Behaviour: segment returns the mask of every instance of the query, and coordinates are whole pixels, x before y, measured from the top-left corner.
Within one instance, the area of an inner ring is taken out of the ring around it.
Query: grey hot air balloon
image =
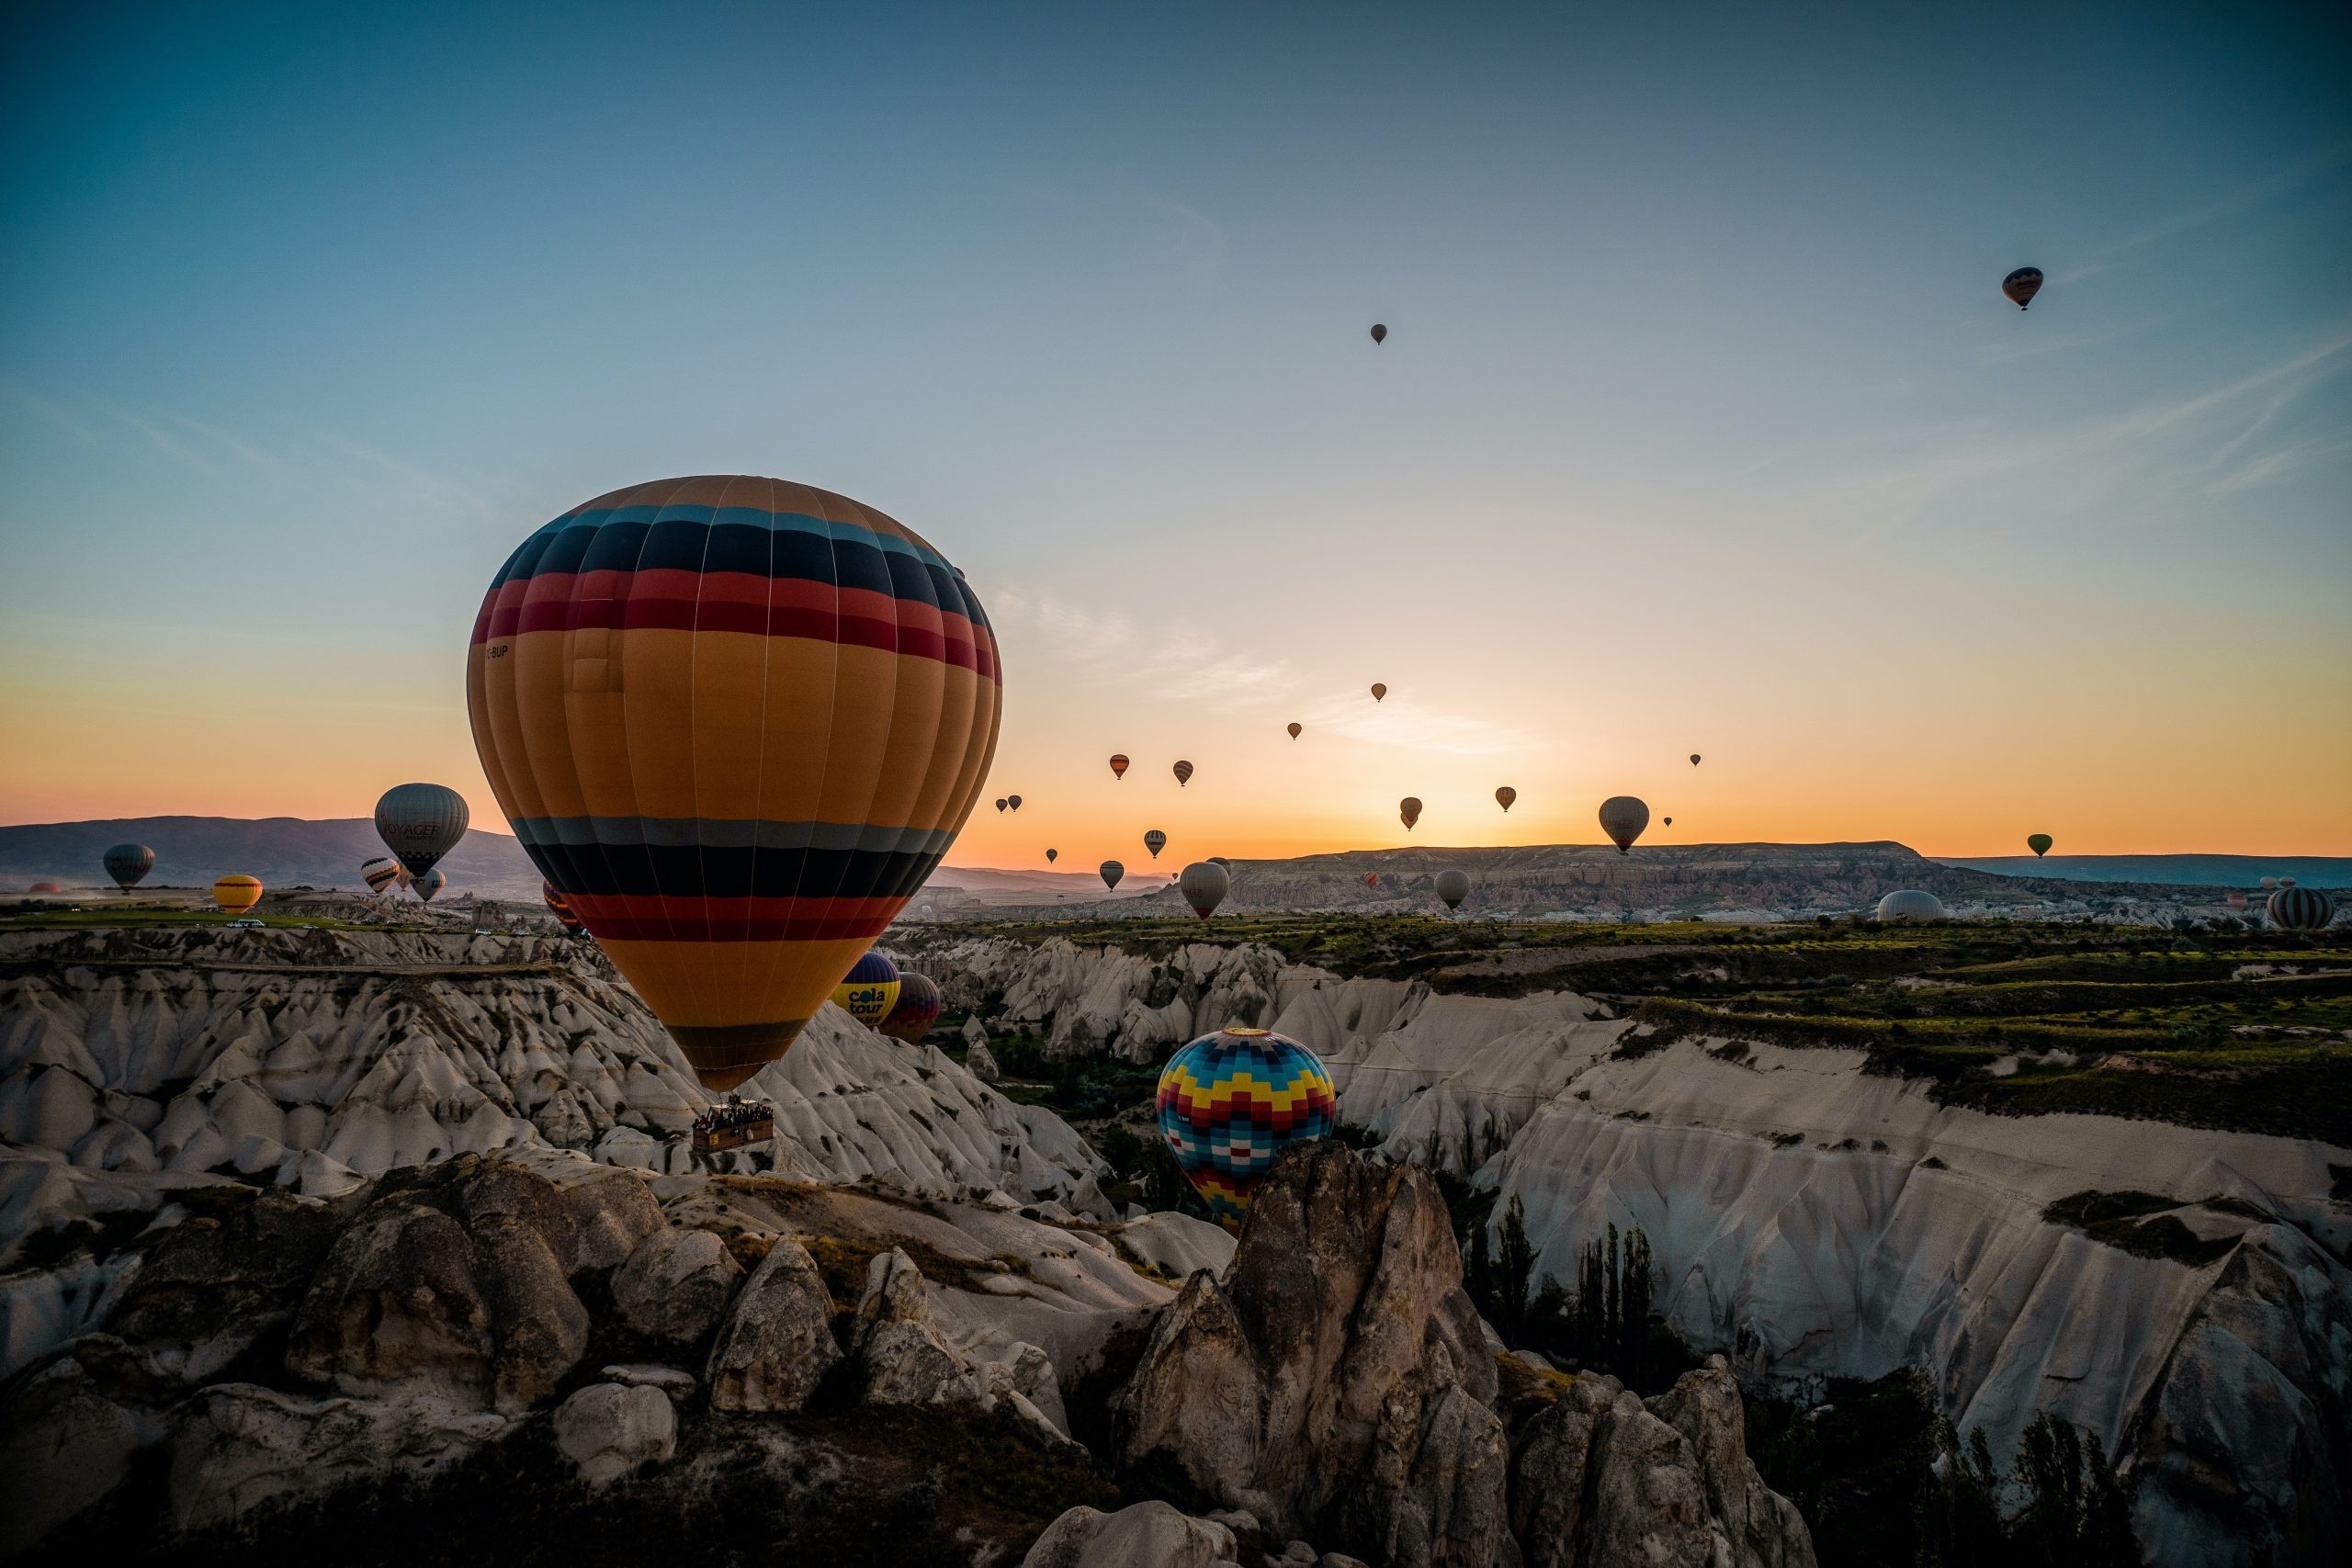
[[[1201,919],[1206,920],[1230,890],[1230,876],[1226,867],[1214,862],[1205,861],[1189,863],[1178,877],[1179,891]]]
[[[1403,797],[1399,804],[1400,819],[1408,831],[1414,827],[1422,812],[1422,804],[1418,797]]]
[[[1022,807],[1023,798],[1020,795],[1011,795],[1006,797],[1006,803],[1012,810],[1016,812]]]
[[[1287,733],[1291,739],[1295,739],[1302,734],[1303,727],[1298,721],[1292,721],[1286,726]]]
[[[1621,854],[1628,853],[1631,847],[1648,825],[1650,814],[1645,803],[1634,796],[1613,796],[1604,801],[1599,810],[1599,820],[1605,833],[1617,846]]]
[[[1155,859],[1167,843],[1167,834],[1157,829],[1146,831],[1144,841],[1151,856]]]
[[[2326,893],[2318,889],[2287,886],[2288,879],[2281,879],[2281,886],[2270,894],[2264,907],[2270,924],[2290,930],[2315,931],[2324,930],[2333,922],[2336,912],[2334,901]]]
[[[447,873],[436,867],[415,876],[410,886],[422,900],[428,902],[447,886]]]
[[[1098,869],[1107,889],[1114,889],[1125,874],[1125,868],[1122,863],[1115,860],[1105,860]]]
[[[1892,892],[1883,897],[1877,907],[1877,918],[1883,920],[1907,921],[1942,919],[1946,911],[1939,898],[1931,893],[1917,889],[1905,889]]]
[[[143,845],[133,843],[120,843],[105,850],[102,858],[102,865],[107,874],[116,882],[121,890],[128,891],[144,878],[153,869],[155,860],[153,850]]]
[[[1449,868],[1439,873],[1434,880],[1434,890],[1450,910],[1457,908],[1470,891],[1470,881],[1465,873],[1458,869]]]
[[[1050,866],[1057,858],[1057,849],[1048,847],[1045,852],[1045,855]]]
[[[388,790],[376,805],[375,820],[380,838],[413,877],[421,877],[462,840],[469,824],[469,810],[462,795],[445,785],[409,782]]]

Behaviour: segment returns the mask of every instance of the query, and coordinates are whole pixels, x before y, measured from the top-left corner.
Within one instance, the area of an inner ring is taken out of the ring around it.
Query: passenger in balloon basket
[[[712,1152],[767,1140],[774,1135],[774,1107],[765,1101],[744,1101],[731,1095],[697,1115],[692,1124],[692,1145],[696,1152]]]

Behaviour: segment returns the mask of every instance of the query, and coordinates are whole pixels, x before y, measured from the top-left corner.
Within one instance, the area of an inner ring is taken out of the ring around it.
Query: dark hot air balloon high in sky
[[[832,988],[832,999],[859,1022],[876,1027],[894,1007],[900,993],[901,980],[895,964],[881,952],[870,950],[857,959],[845,976]]]
[[[1172,771],[1181,787],[1186,785],[1195,771],[1193,763],[1188,761],[1180,760],[1173,764]]]
[[[1671,817],[1666,817],[1662,820],[1664,826],[1668,827],[1672,827],[1673,819]]]
[[[476,744],[493,792],[526,849],[679,1043],[707,1089],[729,1089],[784,1051],[944,855],[978,798],[996,745],[1002,693],[997,645],[981,605],[960,573],[914,531],[840,494],[772,479],[715,476],[658,481],[604,495],[537,529],[509,558],[486,594],[472,638],[468,693]]]
[[[1507,813],[1517,799],[1517,791],[1510,786],[1501,786],[1495,791],[1495,797],[1503,811]]]
[[[1295,1041],[1262,1029],[1236,1027],[1196,1039],[1171,1055],[1159,1077],[1157,1100],[1159,1124],[1179,1166],[1220,1224],[1237,1229],[1267,1170],[1282,1149],[1304,1139],[1328,1135],[1337,1123],[1337,1097],[1328,1072],[1313,1051]]]
[[[1618,848],[1621,854],[1628,853],[1633,844],[1648,825],[1650,812],[1644,801],[1633,796],[1613,796],[1604,801],[1598,811],[1599,820],[1605,833]]]
[[[1376,345],[1385,342],[1388,330],[1384,323],[1375,322],[1370,329],[1370,335]]]
[[[409,886],[422,901],[428,903],[447,886],[447,872],[436,866],[413,877]]]
[[[1005,811],[1008,807],[1008,800],[1001,797],[994,801],[995,809],[1001,813]]]
[[[155,861],[154,852],[146,846],[134,843],[121,843],[108,847],[102,855],[102,865],[107,876],[115,882],[120,890],[128,891],[141,881],[153,870]]]
[[[360,871],[363,880],[372,893],[381,894],[387,886],[401,880],[402,868],[395,859],[388,855],[375,857],[362,863]]]
[[[559,921],[561,928],[567,935],[577,937],[585,933],[585,928],[563,894],[550,884],[543,881],[543,899],[547,907]]]
[[[1385,682],[1374,682],[1370,686],[1370,691],[1376,703],[1384,699],[1387,689]]]
[[[2283,880],[2281,886],[2272,892],[2266,902],[2265,911],[2271,924],[2289,930],[2323,931],[2334,921],[2336,912],[2335,903],[2328,894],[2318,889],[2289,886]]]
[[[429,783],[411,783],[393,786],[379,798],[375,809],[375,826],[387,847],[413,876],[422,876],[462,840],[470,818],[464,797],[447,786]]]
[[[1114,889],[1125,874],[1125,868],[1122,863],[1114,860],[1105,860],[1097,869],[1107,889]]]
[[[224,913],[237,915],[252,908],[259,902],[265,891],[263,884],[255,877],[243,874],[230,874],[218,879],[213,886],[212,894],[217,906]]]
[[[1023,805],[1023,796],[1016,794],[1006,796],[1007,804],[1012,811],[1017,812]]]
[[[1286,727],[1287,732],[1291,739],[1295,739],[1302,734],[1303,727],[1298,721],[1292,721]]]
[[[2029,835],[2027,841],[2030,849],[2038,858],[2045,855],[2052,846],[2054,840],[2050,834],[2038,832]]]
[[[938,986],[926,976],[908,971],[899,971],[898,998],[877,1028],[881,1033],[910,1044],[920,1043],[940,1017],[944,1002]]]
[[[1178,878],[1179,892],[1200,919],[1206,920],[1229,892],[1231,882],[1229,872],[1226,867],[1214,862],[1195,862],[1184,867]]]
[[[1450,868],[1439,873],[1434,880],[1434,890],[1450,910],[1457,908],[1466,897],[1471,886],[1468,876],[1462,870]]]
[[[1156,829],[1145,832],[1144,842],[1151,857],[1155,859],[1168,841],[1165,832]]]
[[[1057,849],[1050,847],[1045,851],[1045,857],[1050,866],[1057,858]]]
[[[1422,804],[1418,797],[1406,796],[1399,803],[1399,818],[1408,832],[1414,827],[1422,812]]]
[[[1109,759],[1109,766],[1114,775],[1114,779],[1122,778],[1130,766],[1130,760],[1125,753],[1114,753]]]
[[[1690,755],[1689,761],[1693,767],[1700,765],[1702,759],[1701,754],[1693,753]]]
[[[2041,270],[2030,265],[2016,269],[2007,276],[2001,286],[2002,293],[2022,310],[2027,309],[2042,286],[2044,279]]]

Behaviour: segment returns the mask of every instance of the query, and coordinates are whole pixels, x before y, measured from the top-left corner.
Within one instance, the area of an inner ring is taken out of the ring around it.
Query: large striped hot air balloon
[[[462,796],[447,786],[424,782],[397,785],[381,795],[375,808],[375,822],[382,840],[413,877],[421,877],[460,841],[469,826],[469,811]]]
[[[257,878],[243,874],[232,874],[220,877],[213,886],[212,892],[217,906],[223,913],[240,915],[254,907],[264,895],[264,886]]]
[[[155,861],[154,852],[146,846],[134,843],[121,843],[110,847],[103,852],[102,865],[107,874],[118,884],[119,889],[127,891],[142,880],[153,870]]]
[[[2269,895],[2264,908],[2270,923],[2287,930],[2323,931],[2333,922],[2336,912],[2334,901],[2326,893],[2317,889],[2288,886],[2282,878],[2282,885]]]
[[[702,477],[650,483],[597,498],[532,534],[494,579],[473,633],[468,692],[476,743],[493,791],[525,848],[678,1042],[707,1088],[729,1089],[782,1054],[941,860],[978,798],[996,742],[1002,694],[997,646],[983,610],[960,573],[910,529],[838,494],[771,479]]]
[[[944,1002],[937,985],[925,975],[901,970],[899,976],[899,991],[892,1008],[876,1027],[881,1033],[909,1043],[920,1043],[941,1015]]]
[[[832,999],[859,1021],[876,1027],[896,1005],[903,983],[895,964],[884,953],[870,950],[857,960],[847,975],[832,990]]]
[[[1159,1126],[1180,1167],[1218,1222],[1237,1230],[1254,1192],[1282,1148],[1296,1142],[1330,1134],[1337,1122],[1336,1094],[1329,1074],[1312,1050],[1293,1040],[1259,1028],[1230,1028],[1196,1039],[1171,1055],[1159,1078],[1156,1103]]]

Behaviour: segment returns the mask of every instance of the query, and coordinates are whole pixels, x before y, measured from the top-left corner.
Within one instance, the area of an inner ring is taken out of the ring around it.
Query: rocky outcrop
[[[1023,1559],[1023,1568],[1237,1568],[1234,1533],[1223,1524],[1188,1517],[1164,1502],[1149,1501],[1107,1514],[1091,1507],[1073,1508],[1057,1517]]]
[[[842,1356],[829,1327],[831,1307],[822,1277],[806,1248],[789,1238],[775,1240],[737,1296],[711,1355],[706,1374],[713,1406],[725,1411],[788,1412],[800,1409]]]
[[[1172,1463],[1204,1493],[1254,1514],[1274,1530],[1329,1542],[1370,1560],[1407,1564],[1496,1562],[1505,1552],[1507,1452],[1501,1423],[1491,1409],[1497,1377],[1483,1326],[1461,1285],[1460,1263],[1442,1199],[1424,1171],[1372,1166],[1340,1145],[1316,1143],[1286,1151],[1257,1198],[1225,1282],[1196,1273],[1160,1320],[1115,1413],[1119,1461],[1130,1466]]]
[[[985,1414],[1003,1404],[1047,1442],[1066,1442],[1068,1423],[1053,1364],[1041,1348],[1025,1343],[1013,1343],[1000,1359],[974,1360],[949,1344],[933,1311],[927,1281],[906,1253],[895,1247],[871,1260],[850,1343],[865,1376],[865,1400],[881,1405],[961,1405]]]
[[[559,1450],[576,1465],[581,1480],[592,1489],[605,1488],[645,1466],[668,1460],[675,1450],[677,1422],[673,1402],[659,1388],[607,1382],[590,1385],[576,1392],[553,1412],[552,1427]]]
[[[642,1242],[616,1274],[612,1288],[615,1309],[628,1328],[650,1339],[680,1344],[696,1344],[718,1326],[745,1272],[716,1234],[700,1230],[678,1230],[663,1226]]]

